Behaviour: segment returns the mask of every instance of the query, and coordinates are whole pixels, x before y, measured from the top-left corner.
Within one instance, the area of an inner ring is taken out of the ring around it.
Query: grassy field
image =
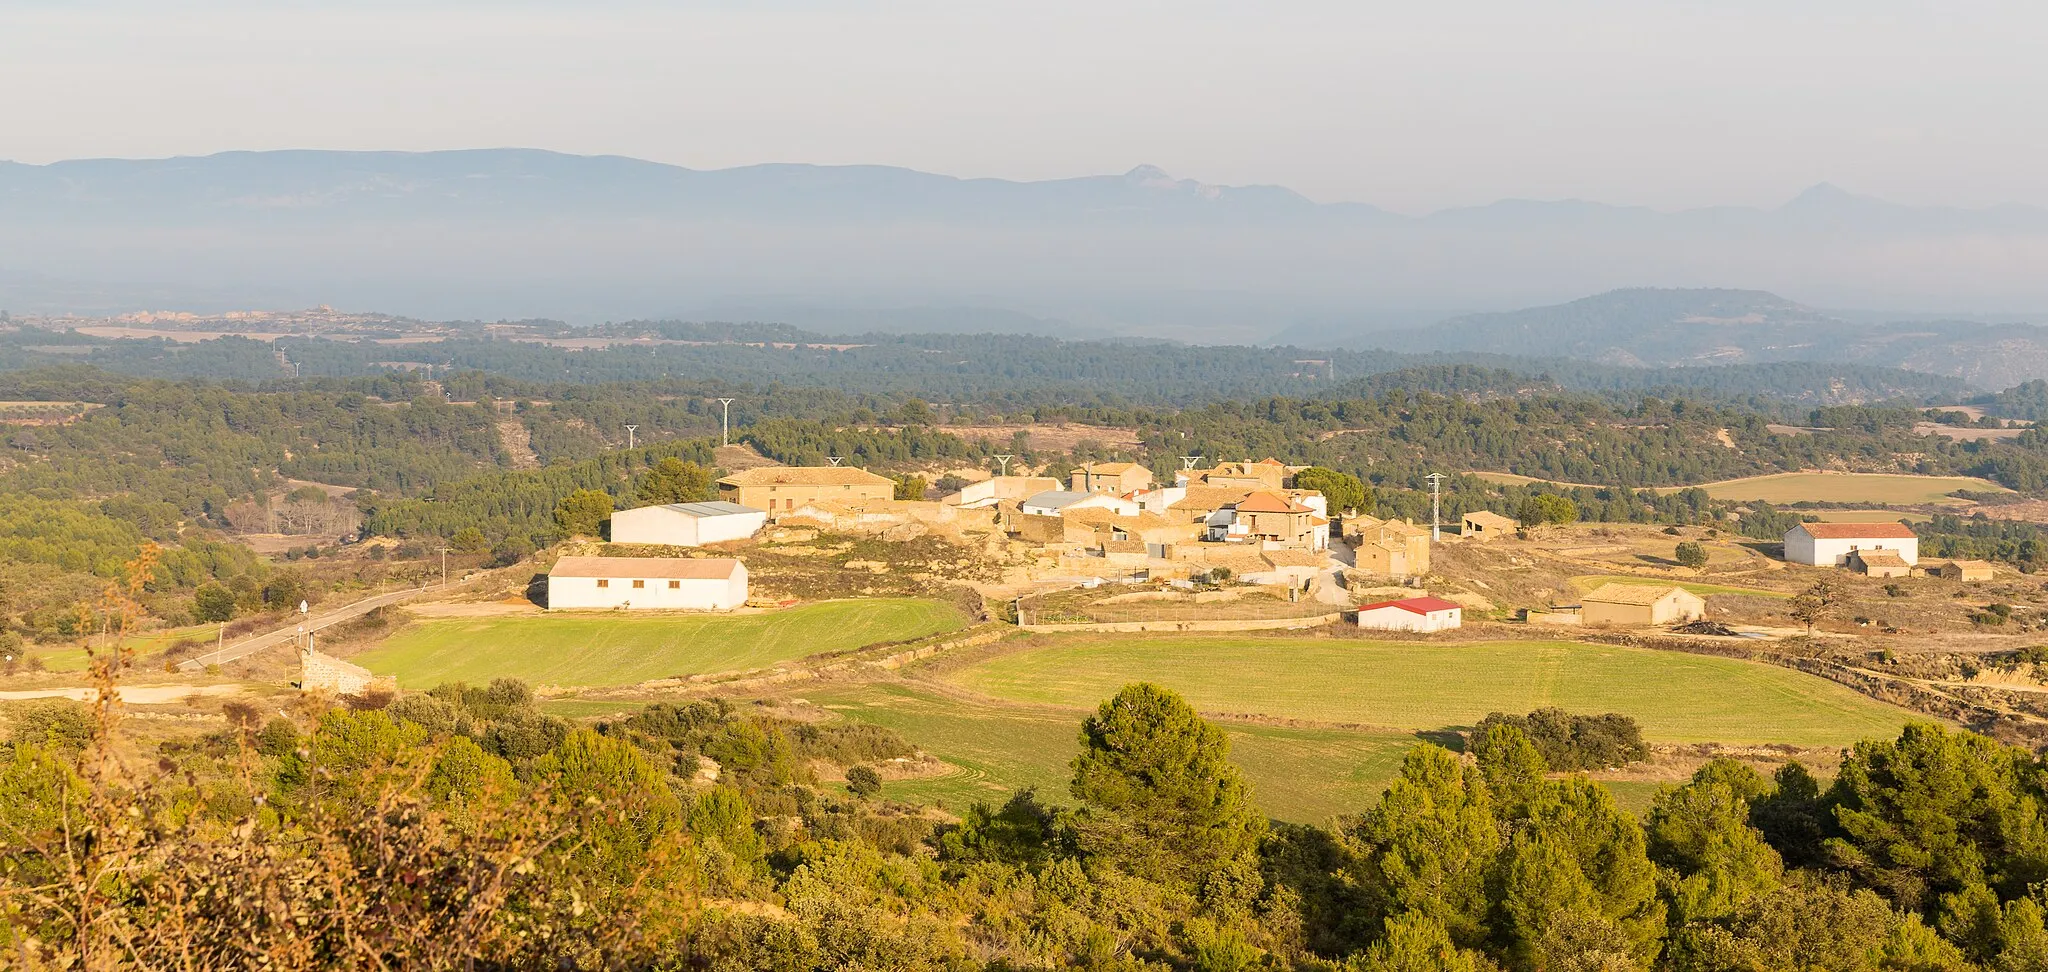
[[[1816,510],[1801,515],[1812,515],[1821,522],[1834,523],[1884,523],[1897,522],[1902,520],[1917,523],[1929,521],[1933,518],[1929,514],[1902,512],[1886,510]]]
[[[905,684],[875,684],[806,692],[806,698],[852,720],[888,727],[957,769],[944,776],[886,782],[883,794],[891,799],[940,805],[956,812],[974,802],[1001,803],[1013,789],[1035,788],[1047,802],[1068,803],[1069,762],[1077,752],[1079,726],[1087,711],[964,701]],[[1244,768],[1261,810],[1282,820],[1320,823],[1335,815],[1358,812],[1375,801],[1409,749],[1420,741],[1409,733],[1224,725],[1231,738],[1233,760]]]
[[[917,599],[869,599],[825,602],[777,612],[738,616],[577,614],[436,620],[415,624],[353,660],[377,673],[395,675],[406,689],[426,688],[447,681],[486,682],[494,676],[514,676],[539,684],[567,686],[625,685],[666,677],[756,669],[820,653],[888,641],[913,639],[961,627],[965,618],[948,603]]]
[[[1550,704],[1583,713],[1620,712],[1637,718],[1651,741],[1844,745],[1863,738],[1892,735],[1912,715],[1816,677],[1756,663],[1687,654],[1559,642],[1525,641],[1452,644],[1295,638],[1215,637],[1073,637],[991,658],[950,676],[959,685],[998,698],[1071,707],[1094,705],[1130,682],[1152,681],[1180,691],[1201,709],[1425,731],[1470,726],[1492,711],[1524,712]]]
[[[1973,477],[1884,474],[1804,472],[1758,476],[1700,484],[1715,499],[1789,504],[1802,501],[1914,505],[1936,503],[1958,503],[1946,494],[1959,489],[1995,493],[2011,491],[1988,480]],[[1523,485],[1548,481],[1506,473],[1473,473],[1475,477],[1498,483]],[[1656,487],[1655,492],[1670,493],[1687,487]],[[1552,483],[1565,486],[1588,484]]]
[[[1663,587],[1678,586],[1703,597],[1715,595],[1746,595],[1779,598],[1789,598],[1789,594],[1762,589],[1630,575],[1582,575],[1572,578],[1572,582],[1581,594],[1610,582],[1616,583]]]
[[[1987,480],[1968,477],[1833,473],[1790,473],[1707,483],[1703,487],[1713,498],[1729,500],[1750,500],[1781,504],[1803,501],[1854,503],[1911,504],[1955,502],[1945,495],[1959,489],[1988,492],[2009,492],[2005,488]]]

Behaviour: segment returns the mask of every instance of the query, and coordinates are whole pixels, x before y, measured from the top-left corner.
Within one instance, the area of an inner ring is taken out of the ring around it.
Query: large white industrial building
[[[637,508],[614,513],[611,520],[611,540],[616,543],[655,544],[691,547],[751,537],[765,527],[767,511],[728,502],[714,501],[669,504]]]
[[[561,558],[549,573],[547,601],[549,610],[602,609],[633,609],[728,610],[745,605],[749,595],[748,573],[743,563],[733,558],[648,558],[573,556]]]

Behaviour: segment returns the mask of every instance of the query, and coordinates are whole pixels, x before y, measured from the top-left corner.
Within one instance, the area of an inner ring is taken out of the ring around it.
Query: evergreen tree
[[[555,508],[554,519],[562,533],[569,536],[597,537],[614,511],[613,499],[609,494],[597,489],[579,489],[564,497]]]
[[[1909,723],[1896,741],[1865,741],[1852,748],[1829,794],[1841,835],[1825,842],[1830,858],[1854,876],[1910,911],[1935,911],[1943,897],[1982,884],[2004,901],[2019,898],[2048,875],[2048,821],[2044,821],[2039,767],[2028,753],[1976,734],[1952,732],[1933,723]]]
[[[671,456],[660,460],[640,477],[635,490],[634,499],[641,506],[707,501],[715,498],[716,492],[711,471],[700,465]]]
[[[1392,919],[1411,914],[1423,916],[1453,941],[1472,947],[1485,941],[1489,908],[1488,877],[1503,844],[1487,782],[1474,770],[1461,767],[1455,755],[1439,747],[1424,745],[1410,751],[1399,774],[1376,807],[1364,814],[1350,835],[1360,847],[1361,882],[1373,890]]]
[[[1321,467],[1311,467],[1294,474],[1293,481],[1295,488],[1317,490],[1327,499],[1329,511],[1334,515],[1354,510],[1369,514],[1373,508],[1371,487],[1352,474]]]
[[[1646,851],[1651,860],[1665,870],[1660,876],[1665,898],[1671,903],[1673,926],[1725,918],[1781,883],[1783,864],[1758,831],[1750,826],[1745,781],[1729,782],[1730,771],[1710,766],[1685,785],[1660,794],[1646,821]],[[1734,763],[1759,785],[1762,781],[1753,771]]]
[[[1384,937],[1369,948],[1363,957],[1349,965],[1358,972],[1493,972],[1498,968],[1481,953],[1461,948],[1455,944],[1441,923],[1419,912],[1408,912],[1386,920]]]
[[[1148,683],[1136,683],[1123,689],[1082,723],[1080,755],[1073,761],[1072,793],[1085,808],[1076,821],[1084,851],[1116,863],[1138,877],[1192,886],[1250,853],[1265,826],[1239,770],[1228,761],[1229,737],[1201,718],[1178,694]]]

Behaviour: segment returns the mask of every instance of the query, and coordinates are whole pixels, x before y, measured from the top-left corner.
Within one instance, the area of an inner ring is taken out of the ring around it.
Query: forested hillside
[[[1343,395],[1394,384],[1356,385],[1357,378],[1405,371],[1407,379],[1387,379],[1411,390],[1508,392],[1536,383],[1627,398],[1649,395],[1774,403],[1793,409],[1840,403],[1955,401],[1969,390],[1961,380],[1870,365],[1791,362],[1676,368],[1624,367],[1558,357],[1554,347],[1514,358],[1495,348],[1419,354],[1407,335],[1386,335],[1387,350],[1331,351],[1289,347],[1200,347],[1161,342],[1069,341],[1030,335],[880,334],[828,337],[780,325],[720,325],[657,322],[608,326],[577,335],[579,340],[651,338],[659,342],[573,349],[530,341],[465,338],[388,345],[286,337],[271,345],[233,336],[182,345],[162,340],[109,339],[29,328],[0,333],[0,370],[82,363],[135,375],[273,381],[291,374],[286,359],[305,376],[354,377],[377,375],[399,365],[435,368],[437,374],[477,371],[528,385],[657,382],[679,377],[751,386],[804,387],[962,403],[1000,410],[1056,404],[1179,406],[1270,395]],[[1440,366],[1471,365],[1503,372],[1483,380],[1469,372],[1446,385]]]

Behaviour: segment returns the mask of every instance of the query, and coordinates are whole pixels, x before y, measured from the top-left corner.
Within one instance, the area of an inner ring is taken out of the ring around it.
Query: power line
[[[1430,483],[1432,496],[1432,542],[1440,541],[1440,484],[1445,477],[1439,473],[1431,473],[1423,478]]]
[[[723,406],[722,427],[722,447],[729,447],[730,415],[730,405],[737,399],[729,398],[720,398],[716,399]]]

